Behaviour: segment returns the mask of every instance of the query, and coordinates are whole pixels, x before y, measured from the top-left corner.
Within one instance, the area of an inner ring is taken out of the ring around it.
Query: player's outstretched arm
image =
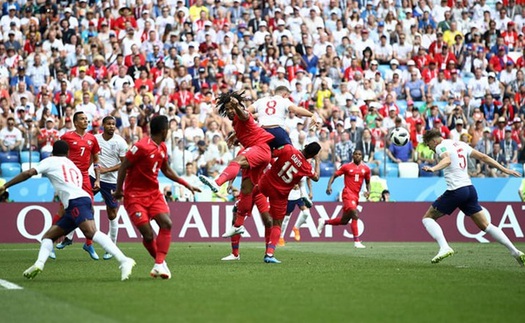
[[[116,189],[112,194],[114,198],[119,199],[123,197],[123,185],[127,170],[131,165],[131,164],[126,157],[122,162],[118,171]]]
[[[291,105],[289,108],[289,111],[293,112],[295,114],[299,117],[313,117],[314,115],[313,113],[306,109],[295,105]]]
[[[308,178],[316,182],[318,182],[318,181],[320,177],[320,156],[318,153],[315,157],[315,172],[313,176]],[[310,181],[309,187],[311,193],[311,183]]]
[[[162,166],[161,169],[162,173],[168,178],[175,182],[179,183],[185,187],[193,193],[197,192],[201,192],[201,190],[197,187],[192,186],[183,179],[178,176],[168,164],[166,161]]]
[[[327,185],[326,193],[327,195],[331,195],[332,191],[332,190],[331,186],[336,177],[339,177],[334,173],[330,178]]]
[[[521,177],[521,174],[516,171],[509,169],[505,167],[489,156],[483,153],[476,150],[472,150],[471,155],[471,156],[484,163],[499,170],[504,173],[516,177]]]
[[[230,99],[230,103],[229,103],[234,109],[236,114],[241,121],[245,121],[249,119],[249,115],[248,111],[243,108],[243,106],[236,98],[232,97]]]
[[[24,171],[13,178],[2,186],[0,188],[0,195],[4,193],[8,188],[17,184],[25,181],[35,175],[37,175],[37,171],[33,168],[32,167],[31,169]]]
[[[447,167],[451,164],[451,161],[450,156],[448,152],[446,152],[441,155],[441,159],[438,164],[432,167],[428,166],[424,166],[423,169],[425,171],[430,172],[434,172],[439,171]]]

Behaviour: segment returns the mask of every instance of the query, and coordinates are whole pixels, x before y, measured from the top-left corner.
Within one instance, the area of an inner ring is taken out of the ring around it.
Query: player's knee
[[[108,208],[107,210],[107,214],[108,218],[110,221],[116,219],[117,215],[117,209],[115,208]]]

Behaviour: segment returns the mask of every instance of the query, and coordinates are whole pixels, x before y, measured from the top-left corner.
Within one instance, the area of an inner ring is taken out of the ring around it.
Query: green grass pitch
[[[140,243],[120,243],[123,251],[138,262],[130,281],[121,282],[117,261],[92,261],[81,248],[82,243],[78,241],[65,249],[57,251],[58,260],[49,260],[43,272],[33,280],[26,280],[21,273],[36,260],[38,244],[0,244],[0,278],[21,286],[23,290],[10,290],[0,287],[0,322],[278,322],[523,322],[525,310],[525,271],[499,244],[451,243],[457,254],[434,266],[429,262],[438,250],[435,243],[366,243],[367,249],[354,249],[352,243],[301,243],[287,242],[286,246],[277,250],[276,256],[283,264],[266,264],[262,261],[264,250],[261,243],[241,243],[241,261],[223,262],[219,259],[230,253],[229,243],[173,243],[167,260],[173,275],[173,279],[165,281],[148,277],[154,263]],[[525,250],[525,244],[521,243],[518,248]]]

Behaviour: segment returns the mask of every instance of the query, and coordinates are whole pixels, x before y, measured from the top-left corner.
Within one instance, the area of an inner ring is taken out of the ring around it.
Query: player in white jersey
[[[283,220],[281,227],[281,235],[277,246],[284,246],[285,242],[284,238],[286,229],[288,225],[291,215],[297,205],[301,211],[295,224],[292,229],[294,233],[294,239],[299,242],[301,238],[299,228],[306,222],[307,218],[311,215],[309,210],[313,205],[311,202],[311,195],[308,194],[306,190],[306,186],[308,186],[310,192],[312,192],[311,181],[305,177],[303,177],[298,185],[295,186],[290,192],[288,197],[288,201],[286,215]]]
[[[292,144],[288,134],[284,128],[285,120],[290,111],[294,113],[299,117],[312,117],[311,123],[315,125],[316,121],[313,113],[292,103],[289,98],[290,90],[285,86],[279,86],[274,91],[275,95],[270,97],[261,98],[248,107],[249,112],[257,115],[259,125],[274,136],[274,140],[269,144],[272,149],[278,148],[286,144]]]
[[[436,220],[445,215],[450,215],[457,207],[471,218],[478,228],[489,234],[498,242],[506,247],[522,267],[525,262],[525,254],[516,248],[503,231],[489,222],[478,202],[478,198],[476,190],[472,184],[467,171],[468,158],[472,157],[497,169],[506,174],[518,177],[522,176],[517,172],[506,168],[487,155],[473,149],[464,142],[443,139],[439,130],[432,129],[423,135],[424,143],[435,152],[440,160],[436,166],[424,166],[423,171],[431,172],[444,171],[447,189],[432,205],[425,214],[422,221],[429,234],[436,240],[440,248],[439,252],[430,262],[437,263],[454,254],[454,250],[448,245],[442,230]]]
[[[26,278],[31,279],[41,272],[53,248],[53,242],[62,236],[79,227],[87,238],[99,243],[107,252],[112,254],[120,263],[121,275],[121,280],[128,280],[136,263],[133,259],[126,257],[107,235],[97,230],[92,211],[92,203],[90,195],[82,189],[83,176],[81,172],[73,162],[67,158],[69,147],[65,141],[59,140],[53,144],[53,156],[45,159],[33,168],[21,173],[0,188],[0,194],[10,187],[26,180],[37,174],[41,174],[48,177],[65,209],[65,215],[43,235],[37,260],[34,265],[27,269],[23,274]]]
[[[126,141],[120,136],[115,134],[116,126],[116,121],[114,117],[110,116],[106,116],[102,122],[104,129],[104,133],[95,135],[95,137],[101,149],[99,156],[100,186],[100,191],[94,191],[95,195],[100,192],[105,202],[107,214],[109,221],[109,235],[112,241],[116,244],[117,239],[118,227],[117,210],[118,212],[118,202],[111,194],[116,190],[117,176],[118,171],[128,149]],[[90,179],[93,187],[95,180],[95,173],[93,163],[89,170]],[[103,257],[104,261],[112,258],[111,253],[107,253]]]

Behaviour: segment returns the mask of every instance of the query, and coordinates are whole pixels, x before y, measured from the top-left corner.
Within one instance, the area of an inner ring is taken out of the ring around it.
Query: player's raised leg
[[[438,210],[433,206],[430,206],[423,218],[422,222],[425,227],[427,231],[431,236],[438,244],[440,249],[437,255],[431,259],[431,263],[438,263],[444,259],[454,254],[454,250],[450,247],[439,224],[438,224],[436,220],[443,216],[443,213]]]

